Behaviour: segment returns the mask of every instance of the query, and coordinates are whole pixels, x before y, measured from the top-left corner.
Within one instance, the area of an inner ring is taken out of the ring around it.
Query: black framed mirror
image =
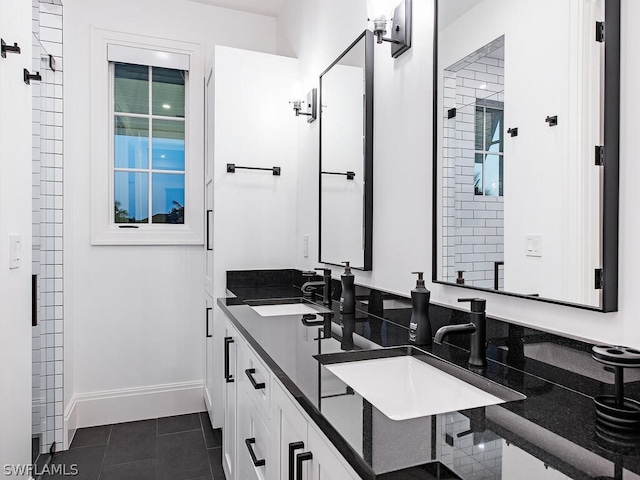
[[[374,41],[372,32],[366,30],[320,75],[320,140],[319,185],[319,262],[338,266],[344,261],[349,261],[355,270],[372,270],[373,176],[373,84],[374,58],[373,53]]]
[[[618,289],[619,123],[620,97],[620,0],[435,0],[434,49],[433,258],[433,282],[605,312],[617,311]]]

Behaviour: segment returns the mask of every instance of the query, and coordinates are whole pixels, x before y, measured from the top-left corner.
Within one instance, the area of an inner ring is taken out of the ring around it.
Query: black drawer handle
[[[296,457],[296,480],[303,480],[303,478],[302,463],[306,461],[310,460],[314,457],[313,456],[311,452],[305,452],[298,454]]]
[[[295,450],[302,449],[304,448],[304,442],[294,442],[289,444],[289,458],[288,456],[289,464],[289,471],[288,480],[295,480],[294,475],[295,477],[295,463],[294,454]]]
[[[207,210],[206,217],[206,250],[208,251],[212,251],[213,249],[210,245],[210,219],[212,211],[213,210]]]
[[[205,318],[206,326],[206,336],[207,338],[211,338],[212,336],[211,332],[210,334],[209,323],[209,312],[213,311],[212,310],[212,307],[207,307],[206,310]]]
[[[256,382],[255,377],[254,379],[253,375],[256,371],[255,368],[247,369],[246,368],[245,372],[251,383],[256,390],[265,388],[265,384],[264,382],[260,383]]]
[[[233,375],[229,374],[229,345],[234,342],[233,337],[224,337],[225,346],[224,351],[225,356],[224,371],[225,379],[227,383],[233,383],[234,381]]]
[[[252,445],[256,443],[256,439],[254,438],[249,438],[245,440],[245,443],[248,449],[254,466],[257,467],[264,466],[266,463],[265,459],[257,459],[257,457],[253,449]]]

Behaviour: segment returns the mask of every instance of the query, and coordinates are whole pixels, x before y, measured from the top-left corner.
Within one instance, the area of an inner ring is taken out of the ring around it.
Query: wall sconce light
[[[393,58],[397,58],[411,47],[412,11],[412,0],[403,0],[399,5],[395,7],[392,18],[388,21],[385,14],[378,14],[371,20],[373,23],[373,32],[376,37],[378,45],[384,42],[392,43],[391,54]],[[387,33],[387,23],[391,22],[391,38],[384,37]]]
[[[316,120],[317,116],[317,88],[313,88],[312,90],[307,93],[307,97],[306,101],[299,99],[294,100],[288,103],[293,104],[293,109],[296,116],[308,116],[307,122],[311,123]]]

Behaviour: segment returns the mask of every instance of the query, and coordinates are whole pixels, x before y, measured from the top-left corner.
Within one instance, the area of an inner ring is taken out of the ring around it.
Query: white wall
[[[0,30],[5,41],[10,44],[17,42],[22,50],[21,54],[9,54],[1,60],[0,77],[0,90],[2,94],[0,113],[0,360],[0,467],[9,464],[29,464],[31,460],[31,298],[32,246],[31,234],[32,208],[32,171],[31,154],[32,90],[22,80],[22,68],[31,68],[32,56],[31,15],[32,3],[21,0],[13,0],[0,2]],[[15,269],[9,269],[9,235],[20,235],[22,244],[20,267]]]
[[[214,43],[269,52],[275,50],[275,19],[186,1],[164,0],[65,0],[65,298],[65,404],[70,427],[110,421],[121,421],[142,415],[151,417],[164,414],[181,413],[181,409],[204,408],[201,388],[197,391],[204,378],[203,246],[143,247],[90,245],[90,132],[89,128],[90,80],[90,26],[119,31],[199,43],[204,46],[203,65],[213,50]],[[142,412],[129,406],[116,414],[96,408],[72,410],[76,400],[91,404],[111,396],[117,399],[126,394],[144,393],[146,387],[148,392],[186,389],[199,397],[200,405],[182,403],[157,405],[146,399],[147,410]],[[194,86],[204,85],[204,79],[192,79]]]
[[[298,1],[288,0],[278,18],[277,41],[277,53],[284,55],[289,55],[298,58],[298,73],[303,92],[319,86],[319,76],[362,32],[366,27],[366,6],[364,1],[324,0],[308,0]],[[295,247],[298,268],[307,269],[318,266],[318,168],[319,146],[319,120],[310,124],[300,120],[298,127],[298,194],[297,235]],[[309,255],[304,257],[303,235],[309,235]]]
[[[356,281],[407,295],[414,284],[410,271],[419,269],[431,272],[431,201],[432,71],[433,1],[414,2],[413,47],[396,61],[390,57],[388,45],[377,46],[375,82],[375,135],[373,272],[356,273]],[[640,217],[633,211],[637,203],[635,183],[640,174],[640,164],[634,161],[637,147],[634,137],[637,126],[636,112],[640,107],[640,91],[635,87],[640,81],[640,57],[635,49],[640,43],[640,3],[629,0],[622,0],[622,63],[620,257],[620,278],[619,313],[603,314],[515,298],[487,294],[489,314],[532,326],[594,341],[640,346],[640,331],[636,319],[640,304],[636,279],[640,270],[640,253],[636,247],[640,233]],[[332,50],[334,59],[366,25],[365,0],[351,0],[338,3],[313,0],[288,0],[285,10],[278,18],[278,52],[296,52],[300,61],[301,76],[309,78],[309,87],[329,62],[327,52]],[[308,268],[318,265],[312,253],[307,259],[301,255],[301,235],[310,234],[310,248],[317,247],[317,125],[299,127],[299,158],[309,159],[299,163],[298,268]],[[457,298],[469,292],[452,286],[430,285],[434,302],[457,306]],[[334,276],[339,275],[339,269],[334,268]]]

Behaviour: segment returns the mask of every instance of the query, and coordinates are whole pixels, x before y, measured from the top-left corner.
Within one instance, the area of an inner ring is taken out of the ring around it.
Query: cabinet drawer
[[[248,345],[243,350],[243,355],[241,371],[237,374],[241,376],[241,384],[248,395],[252,399],[264,421],[267,423],[270,417],[271,393],[271,378],[270,371],[264,363],[258,357]]]
[[[240,432],[238,443],[238,480],[268,480],[272,477],[271,473],[274,469],[273,459],[271,453],[271,442],[270,433],[257,410],[255,405],[249,396],[247,391],[241,401],[243,403],[239,412]]]

